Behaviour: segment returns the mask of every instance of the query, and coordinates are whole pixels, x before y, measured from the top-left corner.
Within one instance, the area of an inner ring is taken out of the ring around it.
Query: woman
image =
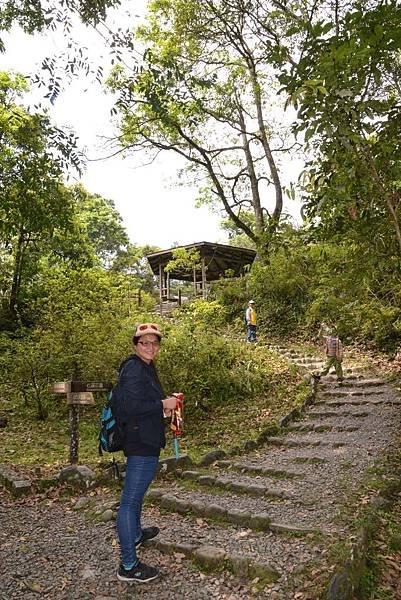
[[[135,550],[146,540],[154,537],[160,532],[157,527],[141,528],[141,516],[142,504],[145,493],[156,473],[160,451],[165,445],[165,437],[163,415],[168,416],[176,406],[176,398],[172,396],[166,398],[159,381],[153,361],[159,350],[162,335],[158,325],[151,323],[139,324],[133,338],[135,353],[121,364],[118,384],[121,388],[122,398],[119,417],[124,426],[124,453],[127,458],[125,481],[117,518],[117,528],[121,551],[121,563],[117,573],[118,580],[129,582],[148,582],[159,576],[158,570],[139,561]]]

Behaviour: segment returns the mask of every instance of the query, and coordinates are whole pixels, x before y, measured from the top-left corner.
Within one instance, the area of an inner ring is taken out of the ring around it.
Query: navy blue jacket
[[[128,456],[132,454],[141,454],[140,450],[145,446],[145,454],[157,455],[161,448],[165,447],[166,442],[162,400],[165,396],[153,363],[148,364],[135,354],[130,356],[121,364],[117,386],[119,390],[118,397],[120,398],[118,416],[124,428],[124,453]],[[146,453],[146,446],[151,448]]]

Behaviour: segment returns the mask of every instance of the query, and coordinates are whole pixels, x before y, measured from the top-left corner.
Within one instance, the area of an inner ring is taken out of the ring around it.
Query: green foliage
[[[78,184],[69,188],[69,192],[72,196],[74,200],[76,214],[87,241],[91,247],[95,256],[99,259],[104,266],[110,266],[123,250],[127,248],[129,240],[120,215],[116,210],[112,200],[102,198],[99,194],[89,194],[82,185]]]
[[[401,236],[399,208],[401,171],[399,130],[400,126],[400,76],[401,10],[398,2],[391,0],[386,3],[373,1],[366,7],[354,1],[338,10],[335,20],[321,13],[322,21],[310,27],[308,39],[301,59],[291,72],[283,73],[281,79],[298,111],[297,133],[302,132],[311,156],[303,175],[305,213],[321,233],[330,235],[352,228],[376,236],[378,228],[392,226],[395,234],[394,240],[398,246],[397,252],[401,254]]]
[[[264,348],[258,349],[245,344],[241,341],[231,339],[216,328],[218,319],[214,310],[213,315],[215,326],[199,320],[199,326],[195,324],[195,314],[200,314],[196,307],[189,317],[185,317],[178,325],[171,327],[162,345],[162,349],[158,358],[158,363],[165,388],[169,391],[181,391],[185,393],[190,428],[194,426],[197,418],[207,418],[220,404],[228,405],[264,395],[272,391],[280,378],[276,368],[280,361],[272,361],[272,355]],[[283,375],[287,368],[283,362],[281,366]]]
[[[76,271],[55,268],[47,270],[47,276],[36,289],[37,295],[32,307],[32,316],[36,324],[34,328],[19,331],[17,336],[3,338],[6,349],[2,364],[2,389],[7,389],[7,394],[15,394],[36,405],[38,417],[44,418],[52,397],[49,392],[50,385],[55,381],[72,379],[101,380],[115,380],[118,364],[131,350],[131,336],[135,324],[153,303],[146,294],[142,295],[143,305],[139,308],[136,301],[131,299],[131,281],[121,275],[95,268]]]
[[[232,279],[221,279],[213,284],[212,293],[223,306],[228,319],[232,323],[237,320],[237,324],[243,324],[244,312],[250,297],[247,296],[247,285],[248,277],[242,276],[243,277]]]
[[[276,3],[253,0],[245,5],[241,2],[211,1],[201,5],[197,0],[164,0],[150,2],[147,23],[136,31],[137,38],[146,47],[142,71],[132,76],[132,70],[118,65],[107,83],[119,97],[115,111],[122,115],[120,144],[127,149],[142,148],[152,155],[163,149],[177,154],[186,160],[188,177],[199,189],[198,201],[223,209],[234,225],[259,247],[267,246],[281,218],[283,198],[276,148],[282,149],[288,134],[283,123],[277,124],[273,108],[279,101],[277,60],[288,61],[290,44],[285,48],[285,38],[287,11],[278,9]],[[274,207],[270,213],[265,207],[271,187]],[[120,38],[120,43],[125,52],[131,40]],[[273,15],[273,7],[279,15],[277,19]]]
[[[67,2],[31,2],[24,0],[6,0],[1,4],[0,11],[0,31],[9,31],[13,26],[18,25],[27,33],[41,32],[48,28],[54,30],[57,26],[62,24],[67,32],[71,26],[71,19],[77,14],[84,23],[97,24],[100,20],[105,18],[107,9],[113,6],[120,4],[120,0],[70,0]],[[0,38],[0,53],[5,50],[3,41]]]
[[[212,330],[217,330],[225,327],[227,320],[227,311],[225,307],[217,301],[210,301],[203,299],[194,299],[191,303],[183,305],[180,310],[175,313],[180,322],[185,324],[191,331],[196,330],[201,330],[205,331]]]
[[[199,251],[195,249],[187,249],[183,247],[179,247],[172,250],[172,258],[167,264],[164,269],[167,272],[173,272],[192,273],[193,269],[199,270],[201,267],[201,260]]]

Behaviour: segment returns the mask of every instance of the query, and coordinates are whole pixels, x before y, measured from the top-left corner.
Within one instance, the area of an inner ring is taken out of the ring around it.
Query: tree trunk
[[[9,303],[9,311],[12,319],[15,323],[19,317],[19,297],[21,285],[22,268],[24,255],[26,247],[26,239],[23,225],[21,225],[17,241],[15,252],[14,266]]]

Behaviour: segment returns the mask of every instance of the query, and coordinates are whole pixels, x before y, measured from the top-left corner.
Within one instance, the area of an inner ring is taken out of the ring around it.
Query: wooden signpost
[[[56,394],[66,394],[67,402],[69,406],[69,421],[70,443],[70,464],[78,464],[79,422],[79,406],[86,405],[95,405],[93,392],[106,392],[112,389],[112,384],[108,382],[96,382],[98,381],[87,382],[73,381],[55,382],[52,386],[51,391]]]

